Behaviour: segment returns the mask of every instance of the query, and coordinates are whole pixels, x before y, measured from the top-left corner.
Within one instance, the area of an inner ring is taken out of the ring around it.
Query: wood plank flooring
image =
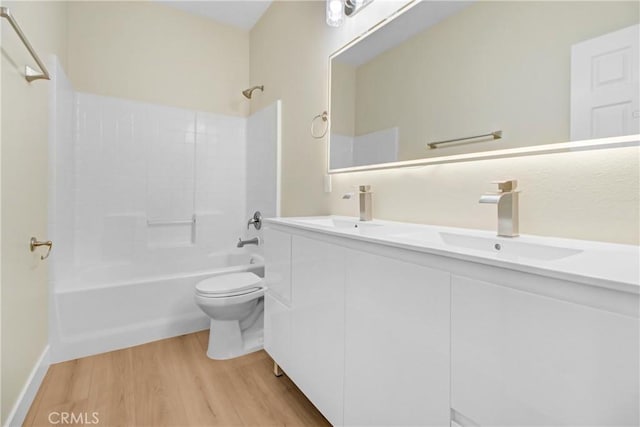
[[[53,426],[49,419],[51,413],[72,413],[85,419],[75,423],[56,423],[62,425],[85,425],[117,426],[330,426],[328,422],[285,375],[278,378],[272,374],[272,359],[263,351],[228,361],[209,360],[205,354],[208,343],[208,330],[126,349],[56,364],[50,367],[25,420],[24,426]],[[52,414],[51,422],[60,422],[59,414]],[[92,418],[95,411],[99,423]]]

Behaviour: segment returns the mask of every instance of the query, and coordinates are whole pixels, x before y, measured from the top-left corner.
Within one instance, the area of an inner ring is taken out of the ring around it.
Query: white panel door
[[[413,426],[424,425],[443,426],[449,424],[450,405],[449,401],[450,309],[450,275],[446,272],[361,252],[349,251],[346,280],[345,397],[345,425]]]
[[[292,279],[291,355],[287,374],[333,425],[343,425],[344,337],[344,293],[345,249],[334,245],[298,236],[293,236]]]
[[[637,317],[631,317],[458,276],[452,276],[451,356],[452,380],[451,408],[478,425],[510,426],[587,425],[611,426],[636,425],[640,422],[639,366],[639,326]]]
[[[571,59],[571,140],[579,140],[640,133],[640,114],[639,99],[640,95],[639,74],[640,25],[634,25],[572,46]]]

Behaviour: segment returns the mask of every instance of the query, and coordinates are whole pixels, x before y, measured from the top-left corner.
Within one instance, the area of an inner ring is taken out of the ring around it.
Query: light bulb
[[[343,0],[327,0],[326,13],[326,21],[327,25],[334,27],[339,27],[343,23],[344,19],[344,14],[343,9],[344,5]]]

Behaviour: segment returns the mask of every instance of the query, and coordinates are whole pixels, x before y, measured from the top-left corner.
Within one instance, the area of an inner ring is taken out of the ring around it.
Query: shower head
[[[261,90],[259,91],[264,91],[264,86],[262,85],[258,86],[255,86],[246,90],[242,91],[242,93],[247,99],[251,99],[252,97],[252,92],[257,89]]]

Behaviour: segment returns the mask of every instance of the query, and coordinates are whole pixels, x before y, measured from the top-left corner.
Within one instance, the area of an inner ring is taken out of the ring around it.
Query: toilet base
[[[239,321],[231,321],[211,320],[210,325],[209,342],[207,351],[207,355],[210,359],[219,360],[225,360],[245,355],[263,349],[263,321],[261,316],[256,322],[244,331],[241,330]]]

